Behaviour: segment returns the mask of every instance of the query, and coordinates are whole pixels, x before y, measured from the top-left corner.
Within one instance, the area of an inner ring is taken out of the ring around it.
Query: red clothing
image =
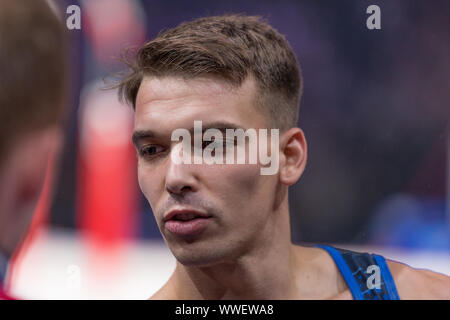
[[[4,292],[2,288],[2,284],[0,282],[0,300],[17,300],[17,299],[11,296],[5,292]]]

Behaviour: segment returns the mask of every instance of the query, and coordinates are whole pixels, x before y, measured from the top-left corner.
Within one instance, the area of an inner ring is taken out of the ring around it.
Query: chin
[[[185,266],[200,267],[207,267],[221,262],[221,259],[214,254],[210,254],[199,252],[194,253],[190,252],[176,252],[178,253],[173,252],[174,255],[178,262]]]
[[[178,262],[185,266],[198,267],[206,267],[221,263],[227,260],[228,255],[224,252],[222,250],[218,251],[217,248],[203,248],[201,249],[192,247],[188,248],[181,245],[176,248],[171,249],[173,255],[174,255]]]

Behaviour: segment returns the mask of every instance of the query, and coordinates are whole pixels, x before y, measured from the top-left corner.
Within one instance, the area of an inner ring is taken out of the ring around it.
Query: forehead
[[[246,79],[240,87],[234,87],[224,81],[206,78],[186,79],[171,77],[158,78],[152,77],[145,77],[142,82],[136,98],[135,119],[135,130],[152,128],[152,130],[182,128],[192,126],[194,120],[213,121],[217,120],[234,122],[244,127],[253,127],[258,128],[264,126],[264,118],[255,107],[256,85],[253,79]]]

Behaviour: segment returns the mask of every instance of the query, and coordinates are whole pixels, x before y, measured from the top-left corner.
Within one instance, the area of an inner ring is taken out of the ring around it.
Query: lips
[[[211,217],[211,215],[204,213],[198,211],[185,209],[180,209],[182,210],[173,210],[168,213],[164,218],[165,223],[166,222],[170,220],[185,221],[191,220],[197,218],[207,218]]]
[[[183,210],[172,210],[164,217],[164,221],[166,229],[171,233],[178,236],[191,236],[196,235],[203,231],[208,225],[209,221],[212,216],[208,214],[193,210],[181,209]]]

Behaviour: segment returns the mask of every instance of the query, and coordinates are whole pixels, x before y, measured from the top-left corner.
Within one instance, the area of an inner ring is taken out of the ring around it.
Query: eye
[[[210,151],[212,156],[216,155],[217,148],[221,149],[222,155],[226,155],[227,153],[232,151],[237,145],[237,138],[233,139],[216,139],[216,138],[211,141],[202,141],[202,149],[204,150],[213,142],[215,142],[215,148],[211,150]]]
[[[224,148],[230,147],[232,148],[237,146],[238,142],[237,137],[234,137],[234,139],[224,140],[223,143]]]
[[[215,140],[211,141],[202,141],[202,149],[204,149],[210,144]]]
[[[202,141],[202,149],[204,149],[209,145],[214,142],[216,143],[216,147],[217,145],[217,143],[222,144],[223,150],[225,150],[228,146],[227,140],[212,139],[212,141]],[[231,142],[231,145],[233,145],[233,142]]]
[[[161,146],[157,145],[148,145],[141,147],[139,150],[139,155],[142,157],[150,158],[155,156],[162,152],[165,149]]]

